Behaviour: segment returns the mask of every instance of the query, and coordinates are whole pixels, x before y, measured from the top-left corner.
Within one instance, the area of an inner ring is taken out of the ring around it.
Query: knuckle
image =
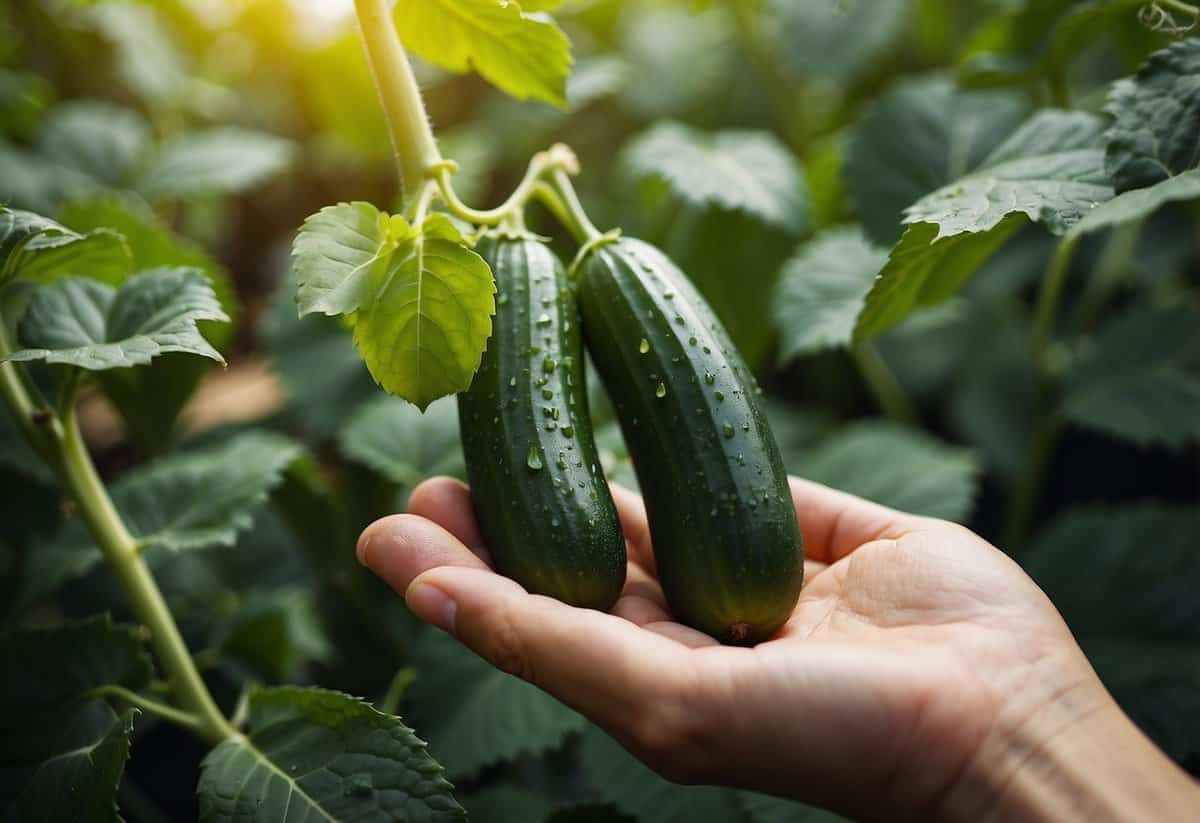
[[[496,668],[529,682],[534,682],[534,673],[525,643],[518,628],[510,609],[506,606],[500,606],[482,616],[486,638],[485,655]]]

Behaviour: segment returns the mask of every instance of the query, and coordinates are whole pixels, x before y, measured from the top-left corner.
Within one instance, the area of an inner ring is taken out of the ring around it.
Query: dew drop
[[[573,426],[568,424],[563,426],[561,430],[564,436],[569,437],[573,436],[574,432]]]
[[[712,385],[715,381],[715,376],[710,372],[705,372],[704,377],[706,384]]]
[[[508,297],[507,293],[501,292],[497,297],[497,303],[502,306],[508,302]]]
[[[675,294],[673,291],[669,290],[663,293],[663,298],[667,300],[671,300],[674,298]]]
[[[735,430],[733,426],[729,424],[725,424],[722,429],[722,431],[726,439],[732,439],[735,434]]]
[[[697,345],[697,339],[694,335],[688,339],[689,344],[693,346]]]
[[[542,395],[544,399],[549,400],[553,398],[554,394],[550,389],[542,389]]]
[[[659,382],[655,390],[655,396],[661,399],[666,396],[667,392],[665,385],[661,382]]]
[[[510,378],[509,385],[510,387],[514,387],[517,385],[517,381],[515,377],[515,376]]]
[[[718,402],[723,402],[725,396],[723,392],[718,389],[715,393],[715,397]]]
[[[550,325],[552,321],[550,317],[547,313],[543,313],[536,319],[536,324],[540,326],[545,326]]]
[[[530,470],[537,471],[541,470],[543,467],[542,459],[536,446],[530,446],[527,457],[527,465]]]
[[[639,351],[642,355],[648,353],[650,349],[650,345],[647,339],[641,338],[639,345]]]

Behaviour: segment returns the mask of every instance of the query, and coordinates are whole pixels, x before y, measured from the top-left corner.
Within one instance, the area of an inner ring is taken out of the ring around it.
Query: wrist
[[[999,723],[995,734],[986,739],[942,804],[940,818],[949,821],[1044,821],[1058,823],[1065,821],[1169,821],[1187,819],[1200,805],[1200,787],[1152,743],[1123,712],[1094,676],[1067,688],[1052,701],[1018,719]]]

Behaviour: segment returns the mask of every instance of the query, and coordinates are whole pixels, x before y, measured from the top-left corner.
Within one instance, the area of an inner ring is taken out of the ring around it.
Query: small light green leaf
[[[62,166],[81,172],[112,187],[121,187],[129,182],[129,175],[152,142],[151,127],[142,116],[131,109],[97,100],[81,100],[64,103],[54,108],[40,124],[36,140],[39,153],[44,157]]]
[[[1123,192],[1148,186],[1197,167],[1200,162],[1200,40],[1186,38],[1154,54],[1133,78],[1118,81],[1113,87],[1106,110],[1115,120],[1108,134],[1107,163],[1118,192]]]
[[[338,437],[340,449],[345,456],[369,466],[393,482],[411,488],[427,478],[438,475],[464,476],[465,471],[459,434],[457,404],[451,397],[435,401],[422,413],[411,404],[392,397],[379,396],[363,405],[340,432]]]
[[[477,368],[491,332],[496,290],[491,271],[484,259],[464,245],[462,236],[445,215],[437,214],[428,217],[418,233],[407,238],[387,259],[386,268],[371,268],[372,299],[355,315],[354,340],[373,377],[386,390],[424,409],[435,399],[467,389]]]
[[[580,753],[588,782],[600,798],[615,805],[619,810],[639,820],[657,823],[728,823],[745,819],[737,792],[727,788],[711,786],[683,786],[672,783],[659,776],[627,752],[611,738],[594,725],[584,731]]]
[[[1023,213],[1032,221],[1043,223],[1053,234],[1062,235],[1100,203],[1112,198],[1114,192],[1109,184],[1100,143],[1104,122],[1088,113],[1047,110],[1038,112],[985,159],[980,169],[924,197],[906,211],[905,223],[932,223],[940,228],[936,240],[964,233],[988,232],[1011,214]]]
[[[1200,318],[1199,313],[1183,307],[1170,309],[1142,308],[1132,310],[1103,326],[1090,346],[1068,374],[1063,403],[1064,413],[1073,421],[1143,445],[1156,444],[1177,449],[1200,438]]]
[[[899,323],[916,308],[935,305],[954,295],[980,268],[1027,221],[1022,215],[1011,215],[988,232],[959,234],[937,240],[938,227],[929,223],[919,223],[908,227],[901,239],[892,250],[886,264],[868,293],[854,330],[854,341],[868,339]]]
[[[222,356],[202,337],[196,325],[198,320],[227,320],[206,278],[197,270],[186,268],[161,268],[139,273],[117,288],[91,280],[68,278],[37,289],[19,325],[20,340],[26,347],[6,358],[13,361],[42,360],[49,363],[70,365],[89,370],[100,370],[144,364],[160,354],[175,352],[194,354],[224,363]]]
[[[238,532],[250,528],[255,511],[282,480],[283,471],[301,452],[301,448],[287,437],[252,430],[224,442],[221,446],[201,451],[183,452],[147,465],[121,478],[110,488],[115,505],[132,534],[145,549],[196,550],[219,545],[233,546]],[[24,609],[51,594],[66,581],[86,573],[100,561],[99,552],[81,521],[69,521],[49,543],[30,553],[24,575],[25,581],[16,610]]]
[[[83,276],[108,282],[117,282],[130,271],[130,251],[122,236],[103,228],[82,235],[54,221],[31,212],[0,207],[0,285],[17,277],[45,281],[66,275]]]
[[[291,162],[294,149],[290,142],[281,138],[236,128],[221,128],[196,132],[169,139],[158,146],[143,170],[138,185],[139,190],[152,199],[171,198],[220,193],[237,193],[254,187],[279,174]]]
[[[634,174],[641,178],[658,177],[665,181],[677,196],[697,206],[713,205],[724,209],[741,211],[795,233],[802,231],[807,221],[807,192],[801,168],[789,151],[773,136],[765,132],[729,131],[707,134],[677,123],[658,124],[633,140],[625,150],[625,159]]]
[[[879,98],[852,129],[847,148],[844,170],[846,187],[870,240],[881,245],[895,244],[902,231],[902,212],[924,195],[971,172],[1025,119],[1029,108],[1022,95],[1006,92],[962,92],[947,78],[935,76],[900,83]]]
[[[255,690],[250,697],[250,736],[222,743],[204,759],[198,789],[201,823],[232,823],[236,821],[323,820],[397,820],[425,823],[466,819],[436,761],[426,752],[425,745],[400,719],[379,712],[365,702],[338,692],[294,687]]]
[[[0,636],[0,659],[21,667],[21,676],[7,678],[0,685],[0,704],[6,708],[0,720],[0,736],[5,742],[5,755],[0,772],[0,816],[7,820],[117,821],[115,794],[128,756],[134,711],[119,716],[101,700],[89,697],[91,690],[113,684],[137,691],[149,682],[153,674],[141,631],[135,626],[114,625],[106,615],[45,629],[19,629]]]
[[[427,0],[421,3],[407,0],[396,5],[396,24],[404,46],[435,65],[456,73],[476,70],[489,82],[517,99],[535,98],[562,107],[566,105],[565,87],[571,64],[570,45],[565,35],[550,18],[523,13],[520,5],[510,0]]]
[[[873,421],[853,424],[843,428],[812,450],[790,470],[807,478],[903,511],[962,522],[969,517],[978,484],[979,466],[969,450],[950,446],[924,433],[894,424]]]
[[[885,250],[873,246],[859,228],[839,228],[824,233],[806,245],[783,268],[774,303],[774,320],[780,339],[780,361],[785,362],[826,348],[848,346],[865,297],[889,258]]]
[[[468,778],[487,766],[525,754],[536,754],[559,746],[567,735],[585,727],[584,718],[535,686],[496,669],[449,636],[429,629],[418,639],[413,652],[413,664],[419,674],[404,696],[409,716],[428,738],[430,748],[454,778]]]
[[[843,82],[851,79],[867,68],[904,33],[909,14],[909,3],[905,0],[861,0],[847,4],[819,0],[815,2],[795,2],[791,0],[770,0],[764,5],[764,15],[759,27],[762,34],[769,38],[780,61],[784,66],[801,77]]]
[[[1193,169],[1144,188],[1130,190],[1096,207],[1071,230],[1077,234],[1085,234],[1117,226],[1121,224],[1145,219],[1167,204],[1200,199],[1200,169]]]
[[[306,219],[293,244],[293,267],[297,277],[297,302],[301,316],[316,312],[328,315],[351,314],[371,300],[371,284],[387,266],[389,256],[410,231],[407,223],[398,218],[394,224],[389,217],[368,203],[359,201],[328,206]]]

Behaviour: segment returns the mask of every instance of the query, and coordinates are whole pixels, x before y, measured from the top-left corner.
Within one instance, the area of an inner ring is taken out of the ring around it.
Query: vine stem
[[[203,733],[203,725],[197,716],[161,702],[144,696],[118,685],[106,685],[94,689],[90,692],[91,696],[117,699],[197,733]]]
[[[531,160],[520,183],[503,203],[495,208],[484,210],[473,209],[461,201],[453,189],[450,177],[454,169],[453,161],[443,161],[435,166],[432,170],[438,185],[441,196],[447,207],[456,216],[478,225],[498,225],[511,215],[520,210],[535,193],[537,187],[544,177],[556,170],[561,170],[566,174],[577,174],[580,168],[574,152],[567,146],[560,143],[535,154]]]
[[[95,468],[78,427],[74,404],[78,381],[69,379],[63,386],[62,411],[56,416],[34,402],[24,387],[14,363],[0,363],[0,392],[32,444],[44,453],[75,502],[84,521],[130,601],[135,617],[150,630],[151,641],[176,701],[195,721],[193,729],[213,744],[241,735],[226,721],[199,674],[174,619],[140,552],[140,547],[123,522]],[[0,323],[0,358],[13,352],[7,331]]]
[[[428,170],[443,163],[421,97],[420,91],[395,27],[387,0],[355,0],[356,14],[370,69],[383,108],[399,171],[403,201],[406,205],[418,197]]]
[[[1034,426],[1010,504],[1004,535],[1006,549],[1015,556],[1022,551],[1034,521],[1044,482],[1045,472],[1062,430],[1062,425],[1054,408],[1057,387],[1049,359],[1050,340],[1070,269],[1070,264],[1079,241],[1079,235],[1070,233],[1059,242],[1043,279],[1036,307],[1032,337],[1032,352],[1036,373],[1036,383],[1033,414]]]
[[[558,198],[557,203],[542,196],[542,198],[552,210],[561,206],[561,212],[555,213],[581,245],[601,238],[602,234],[589,219],[566,172],[560,168],[555,168],[550,173],[552,189]]]
[[[898,422],[915,426],[920,422],[916,409],[876,347],[869,341],[852,346],[851,354],[867,386],[881,408],[888,417]]]

